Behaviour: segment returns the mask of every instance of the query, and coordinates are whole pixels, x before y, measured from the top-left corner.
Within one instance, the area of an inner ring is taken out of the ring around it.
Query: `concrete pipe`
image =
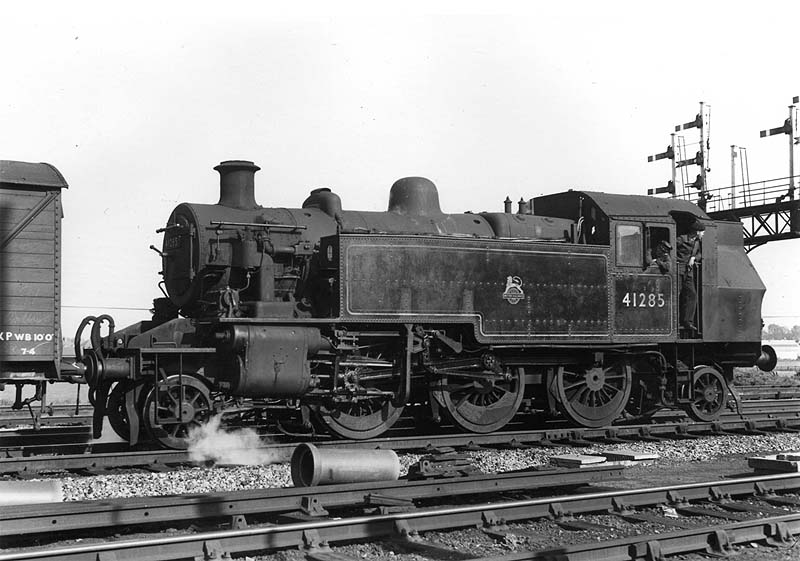
[[[396,480],[399,476],[400,468],[398,456],[393,450],[335,449],[319,449],[312,444],[302,443],[295,449],[291,459],[291,473],[295,487],[304,487],[320,485]]]
[[[44,481],[6,481],[0,482],[0,506],[63,502],[63,497],[62,486],[60,482],[51,480]]]

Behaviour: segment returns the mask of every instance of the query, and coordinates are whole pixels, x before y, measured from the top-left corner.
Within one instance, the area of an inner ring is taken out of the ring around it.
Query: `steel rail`
[[[301,510],[314,511],[362,504],[379,506],[383,503],[412,505],[411,501],[432,497],[533,490],[545,488],[580,486],[621,476],[623,467],[618,466],[601,466],[594,468],[570,469],[555,469],[453,478],[412,481],[404,480],[385,482],[293,488],[267,489],[181,496],[131,498],[29,505],[19,505],[0,513],[0,536],[34,535],[47,532],[171,522],[177,520],[187,521],[200,519],[277,513]]]
[[[616,425],[600,428],[567,427],[562,424],[549,428],[530,430],[514,430],[483,434],[466,433],[417,436],[395,436],[364,440],[342,440],[314,441],[316,446],[361,449],[428,450],[440,447],[465,448],[551,446],[556,442],[565,446],[609,443],[636,440],[656,440],[674,438],[694,438],[702,436],[736,433],[747,434],[762,434],[767,431],[800,431],[800,414],[793,413],[785,417],[764,411],[763,416],[753,417],[741,417],[734,414],[726,415],[717,422],[691,422],[685,419],[648,424]],[[45,471],[131,467],[156,467],[191,463],[186,451],[166,450],[153,450],[121,453],[31,456],[0,458],[0,474],[27,473]],[[288,460],[297,442],[283,442],[263,446],[276,455],[276,459]]]
[[[14,551],[0,554],[0,561],[17,561],[37,559],[50,559],[62,561],[95,561],[99,559],[132,560],[162,560],[192,557],[209,559],[232,554],[279,549],[301,545],[324,545],[328,543],[393,535],[409,536],[428,531],[500,524],[510,521],[547,517],[554,512],[590,512],[618,510],[622,507],[641,506],[697,500],[712,500],[732,496],[764,494],[771,490],[787,490],[800,488],[800,474],[779,474],[738,479],[593,493],[462,506],[433,508],[393,514],[332,519],[231,530],[204,532],[195,534],[88,544],[79,546]],[[800,513],[775,518],[781,522],[800,522]],[[754,523],[764,523],[763,518]]]
[[[86,453],[55,455],[29,456],[0,458],[0,474],[23,474],[54,471],[65,471],[120,468],[127,467],[139,467],[158,468],[189,463],[189,457],[186,451],[166,450],[154,451],[132,451],[101,453]]]

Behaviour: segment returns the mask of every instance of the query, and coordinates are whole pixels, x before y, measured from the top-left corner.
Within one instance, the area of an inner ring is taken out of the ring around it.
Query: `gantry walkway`
[[[744,244],[748,251],[772,241],[800,238],[800,193],[792,184],[789,177],[785,177],[740,185],[736,185],[715,189],[706,189],[697,202],[714,220],[740,220],[744,227]],[[691,194],[679,195],[675,197],[690,200],[697,198]]]

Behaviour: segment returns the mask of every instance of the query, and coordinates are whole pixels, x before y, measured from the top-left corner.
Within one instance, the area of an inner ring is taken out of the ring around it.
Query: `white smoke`
[[[190,432],[188,439],[189,443],[188,453],[192,462],[201,463],[212,461],[217,464],[258,465],[265,465],[273,463],[278,463],[282,460],[277,453],[264,447],[267,443],[263,441],[253,429],[245,427],[230,432],[220,428],[221,416],[217,415],[210,418],[208,422]]]

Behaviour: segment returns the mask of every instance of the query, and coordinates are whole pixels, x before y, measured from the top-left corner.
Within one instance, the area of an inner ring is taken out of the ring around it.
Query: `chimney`
[[[250,210],[260,208],[254,198],[254,173],[261,169],[251,161],[235,160],[221,162],[214,169],[220,173],[220,199],[218,204],[224,206],[241,210]]]

